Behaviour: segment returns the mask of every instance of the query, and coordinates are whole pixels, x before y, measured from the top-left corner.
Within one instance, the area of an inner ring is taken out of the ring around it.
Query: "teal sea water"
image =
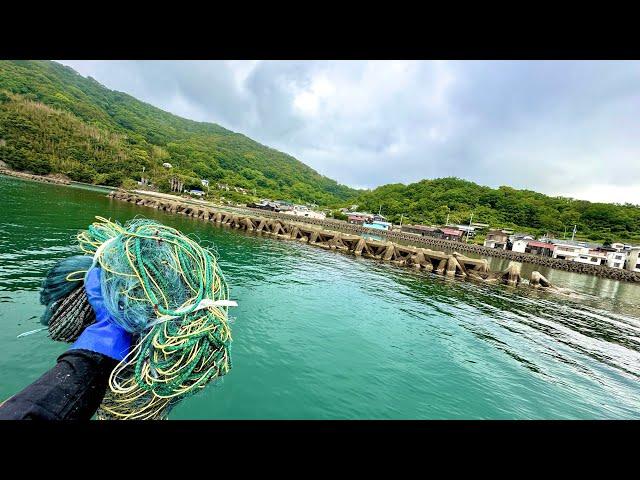
[[[233,369],[223,382],[187,399],[172,411],[172,419],[571,419],[640,418],[640,286],[562,272],[542,271],[555,282],[581,293],[570,299],[522,288],[480,285],[413,271],[287,241],[248,234],[109,200],[103,191],[33,183],[0,176],[0,402],[40,376],[68,346],[51,341],[44,332],[17,339],[16,335],[38,327],[43,307],[38,304],[39,285],[48,269],[59,259],[77,252],[71,242],[78,229],[86,228],[97,214],[124,222],[137,215],[155,219],[215,243],[237,307],[233,310]]]

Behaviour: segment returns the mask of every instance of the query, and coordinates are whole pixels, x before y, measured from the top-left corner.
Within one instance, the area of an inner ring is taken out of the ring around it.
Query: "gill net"
[[[79,233],[76,239],[84,255],[65,259],[51,271],[44,283],[40,301],[48,306],[42,321],[48,326],[50,336],[57,341],[73,341],[95,318],[84,293],[82,276],[92,265],[102,268],[101,284],[105,305],[113,321],[133,335],[133,348],[111,373],[107,392],[97,412],[98,419],[164,419],[178,402],[228,373],[231,367],[230,349],[231,335],[228,319],[228,307],[236,303],[229,300],[228,288],[214,252],[173,228],[145,219],[134,219],[124,225],[96,216],[98,221]]]

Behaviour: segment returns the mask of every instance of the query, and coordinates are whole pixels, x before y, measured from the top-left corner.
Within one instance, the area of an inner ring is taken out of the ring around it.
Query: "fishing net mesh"
[[[80,249],[102,269],[101,284],[106,307],[115,322],[134,335],[134,343],[131,351],[111,373],[108,391],[97,413],[99,419],[165,419],[171,408],[185,397],[198,391],[212,381],[225,375],[231,369],[230,346],[231,338],[226,301],[229,296],[228,287],[213,251],[170,227],[145,219],[135,219],[123,225],[97,216],[98,220],[76,236]],[[86,327],[73,315],[66,315],[66,321],[56,322],[56,328],[66,335],[58,335],[59,339],[67,341]],[[76,302],[75,310],[67,308],[70,312],[76,311],[86,320],[86,301],[75,287],[68,295],[68,303]],[[77,280],[77,276],[70,275],[66,280]],[[50,336],[53,327],[49,322]]]

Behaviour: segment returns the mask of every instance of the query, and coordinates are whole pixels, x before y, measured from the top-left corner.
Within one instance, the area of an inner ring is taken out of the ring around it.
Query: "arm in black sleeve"
[[[0,407],[0,420],[36,419],[41,420],[89,420],[98,408],[105,394],[110,374],[118,362],[110,357],[88,350],[79,349],[67,351],[60,356],[55,366],[26,388],[4,402]]]

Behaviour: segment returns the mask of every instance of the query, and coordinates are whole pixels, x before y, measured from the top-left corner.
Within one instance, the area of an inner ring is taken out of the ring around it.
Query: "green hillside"
[[[608,241],[640,241],[640,210],[639,206],[597,203],[560,197],[553,197],[527,190],[519,190],[504,186],[494,189],[457,178],[432,179],[406,185],[402,184],[388,184],[362,194],[356,201],[360,209],[375,212],[382,206],[382,213],[397,223],[404,214],[403,223],[444,224],[447,218],[453,223],[468,224],[472,212],[474,222],[486,223],[494,227],[510,227],[521,231],[542,234],[549,232],[561,239],[566,229],[570,237],[573,226],[577,224],[578,238]]]
[[[474,221],[541,234],[549,232],[561,237],[577,223],[580,239],[640,241],[640,208],[632,205],[614,205],[547,196],[536,192],[505,187],[494,189],[456,178],[425,180],[408,185],[388,184],[369,191],[354,190],[323,176],[296,159],[215,124],[191,121],[168,113],[125,94],[109,90],[91,78],[84,78],[72,69],[50,61],[0,61],[0,159],[13,168],[38,174],[61,173],[74,180],[99,184],[131,187],[139,179],[143,167],[150,178],[161,190],[168,191],[170,176],[179,176],[187,188],[200,187],[200,178],[257,191],[257,196],[311,202],[326,206],[346,206],[357,203],[360,210],[378,211],[381,205],[383,213],[397,223],[403,214],[405,223],[443,224],[448,216],[453,223],[467,223],[473,211]],[[173,164],[171,171],[161,166],[165,161]],[[225,192],[224,196],[233,196],[234,192]],[[248,199],[236,193],[236,199]]]
[[[163,190],[169,189],[169,175],[178,175],[188,188],[199,186],[201,178],[258,191],[258,196],[280,197],[329,205],[337,205],[351,198],[358,192],[322,175],[289,155],[264,146],[243,135],[227,130],[216,124],[187,120],[161,110],[125,94],[107,89],[93,79],[83,77],[70,68],[51,61],[0,61],[0,159],[14,169],[30,171],[37,174],[62,173],[74,180],[116,186],[131,185],[133,180],[139,180],[143,166],[152,181]],[[161,166],[166,161],[175,167],[169,172]]]

